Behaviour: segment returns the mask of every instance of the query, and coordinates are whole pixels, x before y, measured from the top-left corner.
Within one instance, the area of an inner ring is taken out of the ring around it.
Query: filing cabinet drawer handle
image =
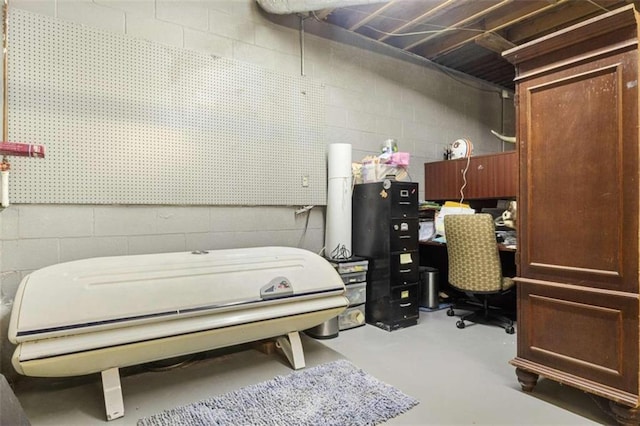
[[[402,269],[398,271],[401,273],[406,273],[411,272],[411,269]]]
[[[399,304],[401,305],[399,306],[403,308],[411,306],[413,304],[411,303],[407,303],[403,304]]]
[[[413,237],[410,235],[402,235],[398,237],[401,239],[407,239]]]
[[[397,204],[405,205],[409,205],[412,203],[410,202],[401,201]]]

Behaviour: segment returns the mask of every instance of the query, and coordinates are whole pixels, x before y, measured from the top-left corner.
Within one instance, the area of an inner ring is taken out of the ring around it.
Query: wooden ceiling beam
[[[521,43],[551,32],[603,12],[603,8],[607,10],[612,10],[627,2],[618,0],[607,1],[581,1],[563,2],[555,7],[552,13],[539,14],[539,16],[525,21],[521,24],[513,24],[507,29],[506,38],[517,44]]]
[[[416,18],[401,25],[389,32],[391,34],[402,34],[404,31],[422,23],[435,15],[452,7],[456,5],[456,3],[460,3],[459,0],[446,0],[441,3],[430,9]],[[392,36],[390,35],[384,35],[377,40],[379,41],[383,41]],[[465,1],[471,1],[469,0],[462,0]]]
[[[481,34],[461,31],[450,35],[445,35],[442,41],[438,43],[430,43],[422,47],[418,50],[412,50],[417,54],[430,58],[434,58],[459,47],[467,43],[474,42],[480,45],[487,39],[494,37],[499,37],[504,40],[504,45],[510,42],[513,46],[517,45],[496,32],[548,11],[570,0],[556,0],[551,3],[548,1],[517,1],[506,7],[495,12],[492,16],[488,16],[483,20],[484,28],[477,24],[474,28],[486,30]]]
[[[497,14],[486,19],[485,22],[487,28],[492,31],[498,31],[512,26],[531,18],[549,11],[571,0],[559,0],[523,1],[516,1],[517,8],[511,12],[506,14]]]
[[[406,51],[426,42],[442,35],[442,33],[446,32],[454,28],[462,27],[468,24],[470,24],[478,20],[494,11],[499,9],[512,2],[514,0],[503,0],[498,3],[488,7],[485,7],[482,11],[466,17],[455,22],[447,28],[442,30],[441,32],[437,32],[412,43],[403,47]]]
[[[386,3],[323,10],[315,13],[317,17],[363,36],[431,60],[498,84],[505,84],[512,88],[512,65],[502,67],[503,61],[499,54],[506,49],[625,5],[629,3],[640,3],[640,0],[392,0]]]
[[[359,28],[367,24],[374,19],[380,15],[386,10],[394,6],[397,1],[390,1],[379,8],[374,12],[371,13],[352,25],[348,29],[351,31],[355,31]]]
[[[464,30],[450,31],[437,39],[433,39],[428,43],[417,46],[411,50],[412,52],[431,59],[452,50],[457,47],[472,42],[480,34],[485,34],[486,32],[483,23],[479,22],[472,25],[467,25]]]
[[[497,53],[501,53],[504,51],[517,46],[517,45],[492,32],[487,32],[482,35],[475,38],[475,43],[487,49]]]

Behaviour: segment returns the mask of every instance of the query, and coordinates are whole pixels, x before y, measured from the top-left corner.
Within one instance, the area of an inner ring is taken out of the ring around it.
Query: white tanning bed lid
[[[344,291],[343,281],[329,262],[320,256],[306,250],[284,247],[261,247],[255,248],[93,258],[57,264],[37,270],[23,279],[16,295],[9,328],[9,338],[13,341],[31,340],[34,336],[59,332],[71,334],[85,328],[115,328],[132,322],[157,321],[174,316],[196,315],[216,309],[230,309],[250,303],[273,303],[275,299],[287,300],[296,296],[321,297],[328,292]]]

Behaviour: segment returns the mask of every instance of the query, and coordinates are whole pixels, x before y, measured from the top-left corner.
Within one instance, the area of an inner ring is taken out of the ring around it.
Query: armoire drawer
[[[566,373],[631,393],[638,393],[638,376],[637,372],[639,359],[638,346],[639,313],[637,295],[631,293],[613,292],[558,283],[518,278],[518,357],[543,365],[547,365]]]

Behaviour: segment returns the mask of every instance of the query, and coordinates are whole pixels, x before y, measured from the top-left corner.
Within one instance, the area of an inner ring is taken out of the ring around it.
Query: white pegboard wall
[[[12,158],[10,198],[15,203],[234,205],[321,205],[326,203],[326,165],[323,85],[305,77],[280,74],[251,65],[97,30],[11,8],[9,26],[9,141],[40,144],[46,146],[46,159]],[[309,187],[302,187],[302,176],[308,176]]]

